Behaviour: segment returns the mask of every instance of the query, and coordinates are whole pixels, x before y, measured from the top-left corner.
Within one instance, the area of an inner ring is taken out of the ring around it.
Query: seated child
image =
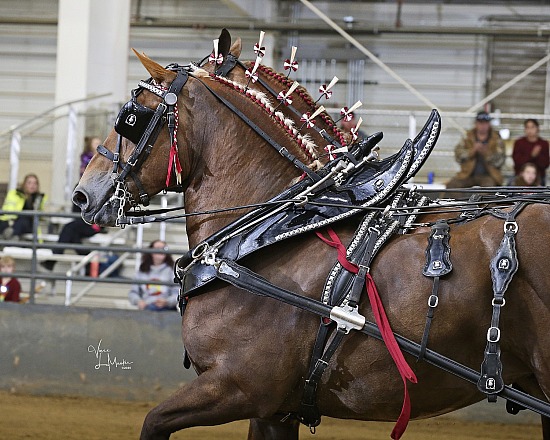
[[[20,302],[20,295],[21,287],[19,282],[16,278],[5,276],[0,278],[0,302],[6,301],[15,302]],[[0,257],[0,272],[5,273],[13,273],[15,269],[15,262],[12,258],[8,256]]]

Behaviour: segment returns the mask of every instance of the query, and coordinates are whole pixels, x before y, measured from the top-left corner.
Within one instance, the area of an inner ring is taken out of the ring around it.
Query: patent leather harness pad
[[[432,232],[428,240],[428,247],[426,250],[426,263],[423,270],[423,275],[430,277],[440,277],[452,271],[452,264],[450,259],[449,232],[449,227],[447,223],[443,221],[436,223],[432,228]]]

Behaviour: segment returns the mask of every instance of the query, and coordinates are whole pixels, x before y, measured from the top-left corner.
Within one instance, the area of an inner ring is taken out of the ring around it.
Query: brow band
[[[149,83],[141,80],[138,84],[140,88],[141,87],[144,88],[151,92],[160,97],[164,97],[164,90]]]

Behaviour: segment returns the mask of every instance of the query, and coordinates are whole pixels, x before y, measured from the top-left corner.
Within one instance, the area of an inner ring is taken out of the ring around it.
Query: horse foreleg
[[[250,422],[248,436],[248,440],[298,440],[299,436],[299,423],[296,419],[290,418],[284,421],[281,421],[281,416],[267,419],[251,419]]]
[[[151,410],[146,416],[141,433],[140,440],[164,440],[169,439],[170,435],[179,430],[195,426],[209,426],[222,424],[237,420],[248,419],[258,416],[257,411],[260,402],[250,401],[250,396],[246,396],[231,380],[222,378],[211,369],[177,391],[169,398]]]

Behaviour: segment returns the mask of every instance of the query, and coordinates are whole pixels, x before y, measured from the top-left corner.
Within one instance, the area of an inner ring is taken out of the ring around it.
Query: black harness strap
[[[229,52],[225,58],[224,58],[223,62],[220,66],[216,68],[215,73],[217,75],[221,76],[226,77],[231,70],[236,66],[237,62],[239,62],[237,57],[230,53]]]
[[[364,289],[366,276],[370,269],[370,265],[376,253],[381,247],[380,241],[385,241],[397,229],[398,221],[386,222],[383,218],[368,216],[361,223],[355,235],[363,238],[348,259],[359,267],[358,273],[353,275],[352,282],[346,286],[345,292],[333,292],[329,301],[330,305],[342,307],[347,301],[346,307],[357,308]],[[317,426],[321,421],[321,416],[317,406],[317,388],[330,359],[338,347],[346,333],[341,333],[341,329],[337,328],[336,333],[323,352],[332,322],[327,322],[326,318],[322,318],[312,354],[308,376],[305,382],[298,418],[302,423],[311,428]],[[368,227],[368,235],[364,239],[362,229]],[[377,222],[377,227],[370,225]]]
[[[126,163],[121,167],[122,169],[121,173],[117,176],[116,181],[124,181],[128,175],[137,164],[140,157],[148,144],[154,144],[160,128],[160,120],[166,111],[167,107],[162,101],[157,107],[152,118],[135,149],[132,152]]]
[[[115,153],[114,153],[109,150],[103,145],[99,145],[97,148],[97,152],[101,155],[112,161],[113,161],[113,181],[115,181],[117,177],[117,173],[120,162],[120,156],[121,134],[118,137],[117,145]],[[140,201],[146,207],[149,203],[149,197],[141,181],[138,176],[134,171],[135,170],[130,170],[129,175],[134,182],[138,190]],[[150,151],[150,147],[144,151]],[[122,162],[124,167],[126,165]]]
[[[428,309],[424,331],[421,342],[420,351],[418,357],[418,361],[422,360],[426,351],[430,328],[439,299],[438,296],[440,277],[452,272],[452,264],[450,260],[450,248],[449,243],[450,237],[448,224],[442,219],[432,226],[432,231],[428,241],[428,246],[426,250],[426,263],[423,269],[423,275],[429,277],[433,278],[432,292],[428,299]]]
[[[139,142],[129,158],[126,164],[122,167],[122,171],[116,180],[124,181],[127,175],[137,164],[138,160],[144,151],[148,154],[157,137],[161,127],[159,123],[161,117],[168,113],[168,125],[170,136],[170,142],[173,138],[174,124],[174,110],[178,95],[188,79],[188,73],[184,70],[178,70],[176,77],[169,87],[163,97],[164,101],[159,103],[151,120],[146,129],[141,137]],[[147,145],[151,146],[147,149]]]
[[[375,246],[381,233],[379,229],[371,226],[369,229],[369,233],[363,251],[358,259],[357,264],[359,268],[358,273],[354,276],[348,300],[348,304],[352,307],[358,306],[362,292],[364,291],[366,276],[370,269],[370,265],[373,259]]]
[[[500,312],[505,303],[504,294],[519,266],[515,244],[515,238],[518,228],[515,218],[526,205],[525,203],[518,203],[511,211],[505,214],[504,235],[496,254],[490,263],[491,275],[493,283],[493,292],[491,325],[488,330],[484,359],[481,365],[481,375],[477,385],[478,389],[487,395],[489,402],[496,402],[498,393],[503,390],[505,385],[502,373],[500,342],[501,333],[499,328]],[[503,213],[494,214],[500,217]]]
[[[305,381],[303,393],[298,416],[299,421],[311,429],[317,427],[321,422],[321,415],[316,403],[317,399],[317,391],[318,385],[327,366],[332,356],[340,344],[347,333],[345,329],[337,328],[335,333],[332,339],[326,348],[322,356],[318,358]],[[319,331],[316,343],[324,332],[326,334],[321,341],[323,345],[329,328],[328,326],[321,326],[322,329],[326,329],[326,331]]]
[[[143,81],[139,85],[139,90],[146,89],[164,99],[159,103],[130,156],[125,163],[120,161],[121,137],[120,133],[117,142],[116,151],[113,153],[101,144],[97,149],[98,153],[102,155],[113,162],[113,166],[112,175],[114,184],[123,184],[129,175],[135,183],[139,193],[140,203],[146,207],[149,203],[149,196],[137,175],[137,172],[149,155],[157,138],[165,118],[168,120],[168,129],[171,143],[174,137],[175,121],[175,116],[174,112],[178,95],[188,79],[188,72],[183,67],[176,70],[177,75],[166,91],[162,91],[155,86]],[[136,99],[137,94],[133,94],[132,101]],[[120,174],[117,174],[120,166],[121,170]]]
[[[270,283],[259,275],[230,260],[222,260],[217,267],[217,277],[236,286],[258,295],[265,295],[300,307],[325,317],[329,316],[337,325],[337,329],[330,343],[321,357],[317,358],[305,382],[304,393],[297,418],[314,432],[314,428],[320,424],[321,420],[320,413],[316,405],[317,386],[332,356],[340,344],[344,336],[352,329],[361,330],[365,319],[357,313],[356,308],[348,307],[332,307],[306,297],[299,296],[292,292],[285,290]],[[318,335],[316,343],[321,349],[325,338]],[[333,315],[334,309],[342,310],[342,315],[338,314]],[[328,325],[325,332],[328,333]]]

